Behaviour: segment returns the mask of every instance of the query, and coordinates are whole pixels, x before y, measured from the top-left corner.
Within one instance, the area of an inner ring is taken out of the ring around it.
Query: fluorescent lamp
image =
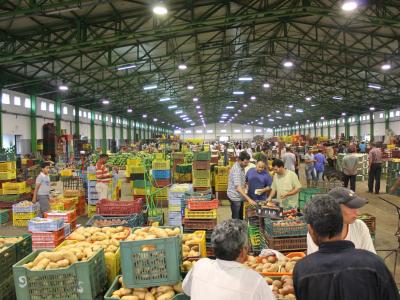
[[[234,129],[234,133],[240,133],[241,132],[240,129]]]
[[[168,106],[168,109],[173,109],[177,108],[177,105],[172,105]]]
[[[164,15],[168,13],[168,9],[161,3],[157,4],[157,5],[153,7],[153,13],[157,15]]]
[[[242,95],[245,93],[242,91],[235,91],[234,90],[233,95]]]
[[[307,100],[305,101],[311,101],[312,99],[312,98],[308,96],[309,97],[304,98]]]
[[[355,10],[358,6],[357,2],[355,1],[347,1],[343,3],[341,8],[343,9],[341,10],[348,11],[346,12]]]
[[[375,107],[370,107],[369,109],[370,111],[374,111],[375,109]]]
[[[147,118],[147,114],[143,114],[142,116],[143,118]]]
[[[325,118],[323,116],[319,119],[324,120]]]
[[[332,99],[337,100],[339,101],[343,99],[343,97],[341,96],[333,96]]]
[[[200,109],[200,106],[198,105],[197,104],[196,109]]]
[[[160,100],[158,101],[162,102],[166,102],[171,100],[171,98],[170,97],[166,97],[164,98],[160,98]]]
[[[288,105],[288,108],[293,108],[293,105]]]
[[[106,99],[103,99],[102,102],[102,104],[107,105],[111,102],[110,101]]]
[[[120,71],[134,68],[137,66],[133,64],[129,64],[127,65],[117,67],[117,70]]]
[[[145,91],[150,90],[157,89],[157,85],[146,85],[148,86],[144,86],[143,88]]]
[[[347,113],[343,112],[342,111],[341,116],[346,116],[346,114]]]
[[[226,130],[225,129],[221,129],[220,132],[222,133],[226,133]]]
[[[245,129],[244,132],[246,133],[250,133],[251,131],[251,129]]]
[[[237,113],[233,115],[236,117],[239,115]]]
[[[221,116],[221,119],[227,119],[229,117],[225,116]]]
[[[224,121],[222,120],[220,120],[219,123],[224,123]]]
[[[293,115],[290,113],[285,113],[284,115],[288,117],[291,117]]]
[[[283,64],[284,67],[289,68],[293,67],[293,65],[294,65],[292,61],[285,61]]]
[[[271,122],[274,122],[274,119],[267,119]]]
[[[391,65],[387,63],[386,63],[382,65],[381,68],[383,70],[387,70],[391,69]]]
[[[256,96],[251,96],[250,100],[251,99],[252,100],[256,100]]]
[[[184,114],[179,116],[181,117],[179,118],[184,118],[188,116]]]
[[[276,113],[280,113],[280,111],[278,110],[276,110]]]
[[[154,118],[153,121],[156,122],[159,120],[156,118]]]
[[[195,126],[195,123],[192,123],[189,125],[194,126]]]
[[[302,113],[305,111],[302,109],[296,109],[296,112],[298,113]]]
[[[194,99],[193,97],[193,102],[197,102],[198,100],[198,98],[196,96]]]
[[[315,107],[317,105],[315,104],[311,104],[312,107]]]
[[[234,107],[232,106],[226,106],[226,109],[234,109]]]
[[[374,89],[379,90],[383,87],[379,86],[381,85],[369,83],[368,86],[368,87]]]
[[[264,83],[263,86],[263,88],[270,88],[270,84],[268,83]]]
[[[188,90],[193,90],[194,88],[195,87],[191,84],[190,83],[187,87]]]
[[[282,117],[278,116],[275,117],[278,119],[282,119]]]
[[[213,133],[213,130],[207,130],[207,133]]]
[[[179,63],[178,69],[181,70],[186,70],[187,69],[187,65],[183,63],[181,63],[180,65]]]
[[[237,80],[242,81],[251,81],[254,79],[251,77],[246,76],[242,77],[238,77],[240,78]]]
[[[185,121],[188,120],[190,119],[187,117],[184,117],[181,119]]]
[[[59,90],[62,91],[67,91],[69,89],[68,86],[67,86],[63,84],[59,86]]]
[[[243,107],[246,108],[249,106],[247,104],[243,104]]]
[[[182,114],[184,112],[182,110],[179,110],[175,111],[175,114]]]
[[[201,130],[196,130],[196,133],[200,134],[204,132]]]
[[[309,121],[311,120],[306,120],[307,123],[311,122]]]
[[[127,111],[128,113],[132,113],[133,111],[133,109],[132,108],[128,108]]]

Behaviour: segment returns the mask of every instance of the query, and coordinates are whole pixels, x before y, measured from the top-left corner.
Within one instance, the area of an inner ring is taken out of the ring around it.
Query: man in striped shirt
[[[374,180],[375,182],[375,193],[379,195],[380,187],[380,181],[382,169],[382,153],[380,149],[376,147],[376,143],[371,143],[372,148],[369,152],[369,154],[368,159],[369,159],[368,190],[369,193],[373,193],[373,192]]]
[[[96,177],[97,181],[96,186],[96,190],[98,194],[99,198],[99,200],[104,199],[109,199],[110,197],[108,196],[109,184],[111,180],[111,175],[108,170],[108,169],[105,165],[108,159],[108,155],[106,154],[101,154],[99,159],[96,165]]]

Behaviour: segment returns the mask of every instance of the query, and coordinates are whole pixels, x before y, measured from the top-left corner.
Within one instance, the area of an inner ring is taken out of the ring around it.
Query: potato
[[[132,289],[126,288],[122,288],[120,289],[119,289],[121,297],[122,296],[128,295],[132,294]]]
[[[59,267],[57,263],[55,262],[51,262],[47,265],[46,270],[58,269],[57,268]]]
[[[40,252],[36,258],[35,258],[33,262],[33,266],[36,266],[42,259],[46,257],[46,253],[48,252],[41,252],[41,254]]]
[[[63,259],[64,258],[61,253],[55,252],[49,252],[45,254],[45,257],[49,259],[52,262],[57,262]]]
[[[160,286],[157,288],[157,292],[164,293],[168,291],[173,290],[173,287],[171,286]]]
[[[45,269],[50,262],[50,260],[49,259],[44,257],[45,258],[43,258],[38,262],[37,263],[33,268],[32,266],[32,271],[40,271]]]
[[[173,290],[169,290],[171,291],[168,291],[160,296],[157,297],[156,300],[168,300],[172,299],[175,295],[175,292]]]
[[[175,291],[175,292],[179,293],[183,293],[182,283],[180,282],[176,284],[173,286],[173,288]]]
[[[144,300],[155,300],[155,299],[154,295],[150,292],[146,292]]]
[[[70,262],[68,259],[63,259],[61,260],[56,263],[58,268],[64,268],[69,266]]]
[[[62,257],[68,260],[70,264],[73,264],[77,262],[78,260],[76,256],[74,255],[73,251],[69,250],[70,251],[64,251],[59,253],[63,256]]]
[[[138,297],[140,300],[144,300],[145,298],[145,296],[146,292],[142,291],[135,291],[137,290],[133,291],[133,295]]]
[[[136,296],[132,295],[127,295],[122,297],[121,296],[121,300],[138,300],[140,299]]]

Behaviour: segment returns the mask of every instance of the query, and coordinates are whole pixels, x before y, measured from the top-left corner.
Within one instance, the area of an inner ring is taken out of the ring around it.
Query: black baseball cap
[[[357,209],[362,207],[369,202],[367,200],[356,195],[352,190],[342,187],[336,187],[329,191],[328,194],[329,196],[333,197],[338,204],[343,204],[350,208],[352,208]]]

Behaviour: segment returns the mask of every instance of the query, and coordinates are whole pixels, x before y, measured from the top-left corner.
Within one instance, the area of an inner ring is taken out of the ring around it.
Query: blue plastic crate
[[[62,219],[48,219],[37,217],[30,220],[29,221],[28,226],[28,230],[31,232],[40,232],[57,231],[61,229],[64,225],[64,220]]]
[[[157,180],[158,179],[169,179],[171,174],[170,175],[170,170],[152,170],[152,174],[153,178]]]

